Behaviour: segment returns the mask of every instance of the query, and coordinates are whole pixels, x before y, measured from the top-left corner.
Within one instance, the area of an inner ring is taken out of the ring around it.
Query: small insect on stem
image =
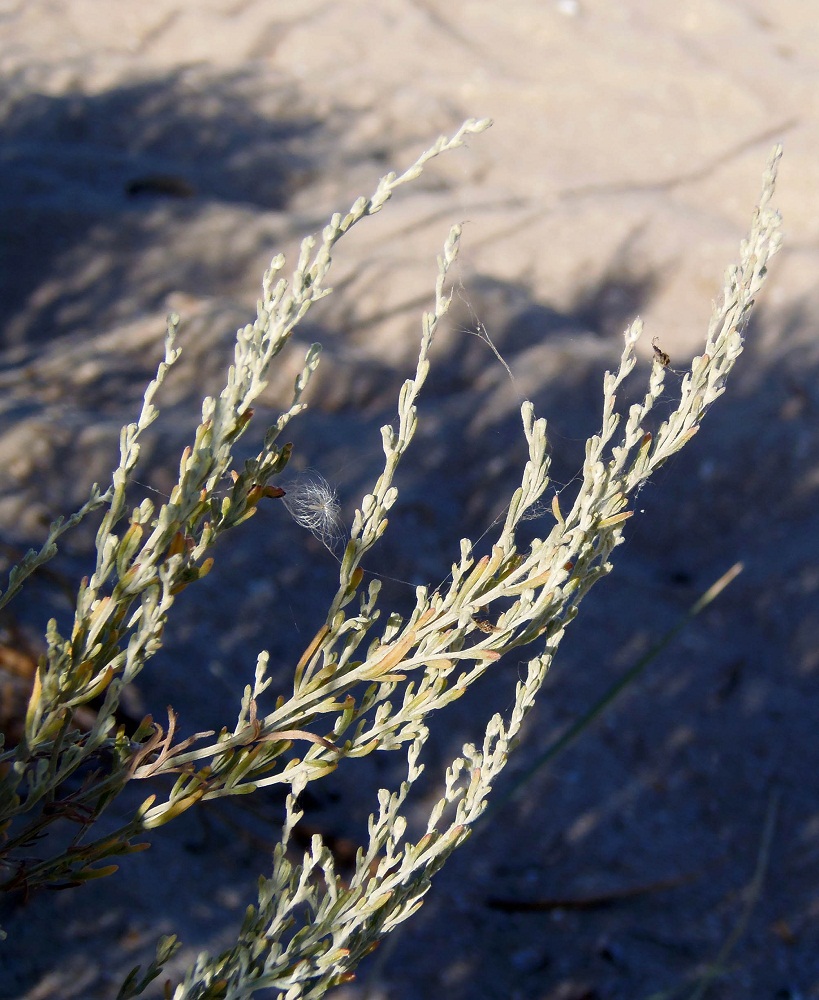
[[[487,634],[497,633],[503,630],[497,626],[493,625],[490,621],[473,617],[472,622],[478,629]]]
[[[670,364],[670,356],[659,347],[657,336],[652,340],[652,344],[655,360],[659,362],[664,367],[668,367]]]

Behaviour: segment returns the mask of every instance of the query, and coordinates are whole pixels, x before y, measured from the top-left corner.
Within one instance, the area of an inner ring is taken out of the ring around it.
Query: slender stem
[[[613,684],[532,763],[503,794],[498,794],[487,808],[477,825],[476,831],[484,826],[490,817],[495,814],[519,794],[537,772],[560,753],[588,728],[618,697],[624,689],[634,682],[683,629],[729,585],[743,569],[743,564],[738,562],[709,587],[665,634],[653,645]]]

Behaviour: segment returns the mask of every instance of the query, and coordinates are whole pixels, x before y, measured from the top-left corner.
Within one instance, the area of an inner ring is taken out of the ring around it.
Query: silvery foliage
[[[261,652],[234,727],[175,742],[175,715],[165,730],[148,718],[131,737],[115,727],[114,714],[122,692],[158,648],[176,593],[209,571],[208,549],[220,535],[251,517],[260,501],[282,495],[269,481],[285,467],[289,452],[276,441],[303,406],[301,397],[319,361],[319,345],[308,350],[288,408],[267,431],[256,458],[234,469],[233,445],[252,423],[252,404],[266,386],[268,369],[314,302],[323,297],[334,244],[355,224],[381,210],[397,187],[417,177],[430,159],[486,129],[491,122],[469,120],[450,139],[442,138],[402,175],[388,174],[344,216],[335,214],[319,239],[306,238],[290,281],[278,276],[286,261],[277,256],[266,274],[255,322],[237,331],[234,360],[219,398],[205,398],[194,442],[181,456],[179,479],[167,503],[126,508],[125,491],[139,457],[141,436],[158,415],[153,399],[178,353],[174,343],[177,318],[169,322],[165,353],[137,421],[122,429],[118,467],[107,490],[93,489],[89,501],[69,521],[53,523],[45,544],[13,570],[2,603],[17,593],[32,570],[53,556],[60,535],[90,511],[103,509],[94,574],[80,584],[72,633],[64,638],[51,621],[20,745],[2,755],[0,822],[6,830],[5,884],[76,883],[113,871],[98,861],[142,847],[133,841],[201,801],[276,784],[288,788],[285,824],[270,876],[261,878],[257,904],[249,909],[234,946],[219,957],[202,954],[173,993],[173,998],[245,998],[264,987],[290,1000],[319,997],[346,980],[378,940],[418,909],[433,877],[482,813],[566,629],[591,585],[611,571],[610,556],[623,539],[632,500],[648,477],[695,434],[743,348],[743,332],[770,258],[779,248],[779,217],[770,206],[780,148],[773,151],[749,238],[741,244],[740,263],[727,271],[722,299],[714,308],[703,350],[680,380],[676,409],[649,432],[648,419],[666,384],[665,358],[657,351],[642,401],[619,413],[617,392],[636,364],[639,319],[626,330],[618,369],[604,375],[602,429],[587,441],[581,483],[571,509],[563,511],[549,487],[546,423],[526,401],[520,410],[529,456],[491,552],[477,559],[470,541],[463,538],[448,581],[436,589],[417,587],[415,608],[408,618],[379,612],[379,581],[363,586],[362,560],[381,537],[398,494],[392,481],[417,427],[416,401],[428,374],[430,346],[451,301],[444,284],[457,253],[461,227],[452,227],[440,258],[433,310],[424,315],[417,369],[400,390],[397,424],[381,428],[385,469],[356,512],[341,559],[338,588],[322,624],[294,668],[292,694],[260,717],[257,701],[268,685],[266,652]],[[344,761],[377,750],[405,752],[407,777],[396,791],[381,789],[353,875],[342,880],[320,835],[298,860],[290,836],[300,816],[298,797],[305,787]],[[532,652],[508,716],[492,715],[480,745],[467,744],[446,770],[441,797],[432,808],[420,839],[409,834],[403,809],[409,792],[423,770],[419,760],[431,714],[459,697],[507,651],[527,646]],[[128,781],[178,774],[170,794],[149,796],[122,830],[32,865],[16,860],[51,823],[61,820],[88,828]],[[103,767],[94,786],[72,794],[70,811],[51,808],[66,780],[90,760]],[[177,948],[167,937],[147,973],[132,973],[119,995],[136,996]],[[522,522],[544,508],[551,511],[549,533],[518,549],[517,532]],[[91,728],[82,732],[72,722],[75,709],[100,696],[104,701]],[[234,481],[228,497],[216,496],[226,475]]]

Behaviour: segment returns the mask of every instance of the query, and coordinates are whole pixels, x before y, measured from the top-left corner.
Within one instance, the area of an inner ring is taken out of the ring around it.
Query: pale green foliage
[[[64,639],[52,622],[21,745],[3,756],[13,765],[3,775],[0,823],[10,831],[5,849],[7,885],[89,879],[110,870],[91,867],[97,860],[135,849],[130,840],[174,818],[198,801],[277,784],[289,787],[286,823],[270,877],[261,879],[258,903],[249,910],[234,948],[217,958],[202,955],[172,996],[181,998],[240,998],[270,987],[289,999],[318,996],[348,977],[375,942],[418,908],[433,876],[481,814],[568,625],[592,584],[611,570],[610,555],[623,538],[630,499],[657,467],[692,438],[742,349],[744,327],[770,257],[779,247],[778,215],[769,207],[779,150],[771,160],[750,236],[742,245],[740,263],[728,272],[722,301],[715,309],[704,348],[682,380],[677,408],[650,434],[646,420],[665,387],[663,358],[655,358],[643,400],[621,416],[616,407],[619,388],[634,367],[640,321],[628,328],[618,370],[604,375],[602,430],[587,442],[581,485],[570,511],[562,512],[553,493],[549,533],[519,551],[516,530],[535,511],[550,510],[546,424],[526,401],[520,414],[530,454],[490,554],[475,559],[471,541],[463,539],[447,585],[417,588],[415,609],[406,620],[388,613],[377,634],[379,583],[362,590],[362,560],[385,531],[389,509],[397,502],[394,474],[416,431],[416,402],[428,373],[430,346],[450,301],[444,282],[457,253],[460,228],[452,228],[439,261],[434,309],[424,317],[417,369],[400,391],[397,426],[382,427],[385,468],[357,511],[341,560],[338,588],[323,623],[294,668],[292,692],[266,717],[258,717],[257,700],[267,686],[267,654],[262,651],[234,727],[175,743],[173,716],[167,733],[149,719],[131,739],[114,729],[113,713],[123,688],[157,649],[176,593],[208,571],[207,553],[217,536],[250,518],[261,498],[280,495],[268,482],[285,467],[289,452],[275,441],[302,406],[301,395],[320,358],[317,345],[309,350],[289,407],[266,432],[261,452],[238,473],[233,468],[233,444],[252,422],[251,404],[266,385],[268,367],[313,302],[322,297],[333,246],[356,222],[380,210],[397,186],[417,176],[431,157],[457,146],[490,123],[469,121],[450,139],[441,139],[402,176],[385,176],[372,197],[359,199],[346,217],[335,215],[317,243],[307,239],[290,282],[276,278],[285,261],[277,257],[266,276],[256,321],[238,332],[234,361],[219,399],[206,398],[194,443],[181,457],[179,482],[158,512],[149,501],[128,513],[124,491],[139,456],[139,436],[157,415],[152,399],[176,353],[172,320],[164,360],[147,393],[141,418],[121,432],[121,460],[108,492],[93,497],[74,519],[103,504],[107,509],[97,537],[97,570],[80,588],[72,636]],[[348,758],[378,750],[405,750],[408,776],[396,793],[382,789],[351,879],[342,881],[320,836],[298,864],[287,851],[301,790]],[[466,745],[447,769],[443,791],[419,840],[408,835],[403,803],[422,770],[419,759],[431,713],[458,698],[508,650],[529,645],[533,651],[508,718],[487,718],[481,746]],[[33,865],[18,865],[14,857],[59,816],[39,811],[78,767],[105,748],[113,762],[99,784],[73,798],[89,825],[128,781],[172,773],[180,775],[167,799],[149,798],[119,833]],[[28,556],[8,588],[14,593],[32,567],[49,557],[64,526],[55,524],[41,553]],[[72,725],[72,710],[104,692],[104,705],[89,733]],[[172,952],[173,941],[163,940],[153,976]],[[120,995],[136,996],[144,984],[134,975]],[[218,500],[216,488],[232,472],[231,495]]]

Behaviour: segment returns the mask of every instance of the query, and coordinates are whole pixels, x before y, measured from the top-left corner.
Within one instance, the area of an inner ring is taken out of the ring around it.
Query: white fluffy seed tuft
[[[340,515],[340,507],[335,491],[321,474],[313,470],[308,470],[284,484],[287,493],[281,500],[297,524],[307,529],[333,553],[343,535],[343,526]]]

